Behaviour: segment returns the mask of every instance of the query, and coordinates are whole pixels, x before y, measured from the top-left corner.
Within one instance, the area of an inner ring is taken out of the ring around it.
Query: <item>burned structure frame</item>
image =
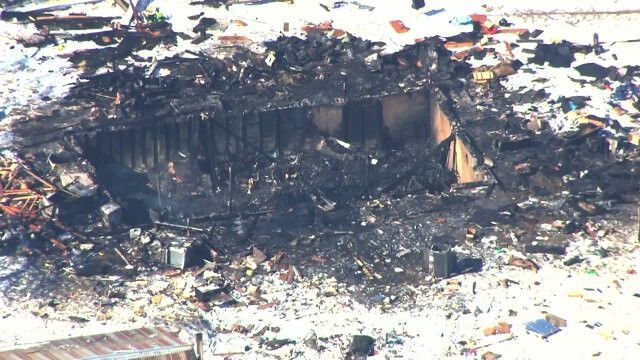
[[[311,32],[307,39],[283,37],[267,44],[265,53],[256,53],[233,47],[232,52],[219,58],[203,53],[193,53],[188,57],[173,57],[158,61],[149,67],[116,67],[105,73],[89,75],[72,89],[57,111],[17,126],[15,130],[22,152],[37,149],[49,153],[63,150],[77,154],[73,160],[57,164],[54,173],[90,173],[107,192],[109,204],[102,206],[102,217],[108,227],[119,222],[115,214],[119,205],[128,210],[127,225],[139,225],[166,221],[164,203],[181,203],[188,220],[180,229],[199,230],[188,221],[204,221],[218,217],[228,219],[233,212],[234,190],[240,176],[250,192],[253,172],[292,153],[318,150],[324,140],[310,145],[309,139],[324,138],[338,143],[364,160],[357,183],[367,193],[372,159],[395,151],[422,161],[413,151],[429,151],[433,161],[453,174],[456,185],[496,184],[483,162],[483,157],[466,135],[457,116],[451,92],[462,87],[470,69],[466,64],[452,60],[441,39],[427,39],[396,53],[383,55],[381,46],[349,35],[341,39],[329,37],[322,32]],[[310,197],[323,199],[324,203],[315,205],[324,211],[336,205],[321,192]],[[192,186],[210,189],[210,195],[194,199]],[[392,185],[402,177],[388,169],[381,177],[387,177]],[[243,211],[260,213],[274,210],[245,207]],[[173,199],[176,188],[181,186],[184,197]],[[70,221],[78,223],[73,211],[62,211],[57,215],[72,214]],[[148,187],[131,196],[132,189]],[[253,200],[244,198],[246,206]],[[208,185],[201,179],[209,177]]]

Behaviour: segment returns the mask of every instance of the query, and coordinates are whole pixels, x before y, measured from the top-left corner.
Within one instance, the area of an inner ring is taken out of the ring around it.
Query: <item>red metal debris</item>
[[[487,21],[487,15],[479,14],[473,14],[469,16],[473,22],[483,23]]]
[[[473,47],[475,43],[471,42],[448,42],[444,44],[444,46],[445,48],[450,50],[451,49],[456,49],[460,48]]]
[[[394,21],[390,21],[390,23],[394,30],[398,33],[405,33],[409,31],[411,29],[407,27],[406,27],[402,21],[400,20],[392,20]]]
[[[318,24],[312,24],[306,25],[303,27],[303,31],[308,32],[320,30],[318,31],[328,31],[333,29],[332,22],[330,21],[325,21],[325,22]]]
[[[497,325],[483,329],[483,332],[485,336],[489,336],[499,334],[507,334],[511,332],[511,325],[507,323],[503,322],[499,322]]]

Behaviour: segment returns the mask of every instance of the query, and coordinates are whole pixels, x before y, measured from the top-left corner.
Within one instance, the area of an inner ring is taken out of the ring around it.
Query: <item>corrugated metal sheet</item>
[[[110,333],[51,341],[31,347],[0,352],[0,360],[76,360],[80,359],[89,360],[131,360],[135,359],[156,360],[195,360],[196,356],[192,346],[181,341],[175,334],[164,328],[141,328],[139,329],[121,331]]]

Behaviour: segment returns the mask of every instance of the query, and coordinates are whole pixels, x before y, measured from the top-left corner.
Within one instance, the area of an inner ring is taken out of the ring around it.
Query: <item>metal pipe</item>
[[[154,223],[155,225],[178,229],[189,230],[203,233],[207,233],[206,229],[199,228],[191,226],[177,224],[155,221]]]
[[[204,360],[203,351],[203,334],[201,333],[197,333],[196,336],[196,343],[197,359],[200,360]]]

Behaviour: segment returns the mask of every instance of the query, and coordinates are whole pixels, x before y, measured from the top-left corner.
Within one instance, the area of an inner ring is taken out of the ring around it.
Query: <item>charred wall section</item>
[[[459,183],[466,183],[482,181],[486,180],[486,176],[482,171],[478,171],[478,159],[469,149],[469,145],[456,133],[452,122],[449,115],[443,111],[442,106],[438,101],[436,96],[431,96],[430,119],[431,134],[433,134],[433,139],[435,144],[440,144],[449,140],[446,162],[447,168],[455,172]]]
[[[208,163],[240,161],[257,153],[273,157],[286,150],[300,150],[300,140],[306,137],[318,135],[330,136],[366,149],[390,149],[413,143],[427,143],[433,129],[430,125],[430,96],[428,92],[421,91],[413,93],[401,94],[351,101],[341,104],[320,105],[311,107],[298,107],[261,111],[247,111],[242,113],[219,116],[192,116],[175,121],[168,120],[149,126],[133,126],[114,129],[106,128],[76,136],[86,156],[95,163],[114,162],[138,171],[147,171],[161,163],[190,157]]]

